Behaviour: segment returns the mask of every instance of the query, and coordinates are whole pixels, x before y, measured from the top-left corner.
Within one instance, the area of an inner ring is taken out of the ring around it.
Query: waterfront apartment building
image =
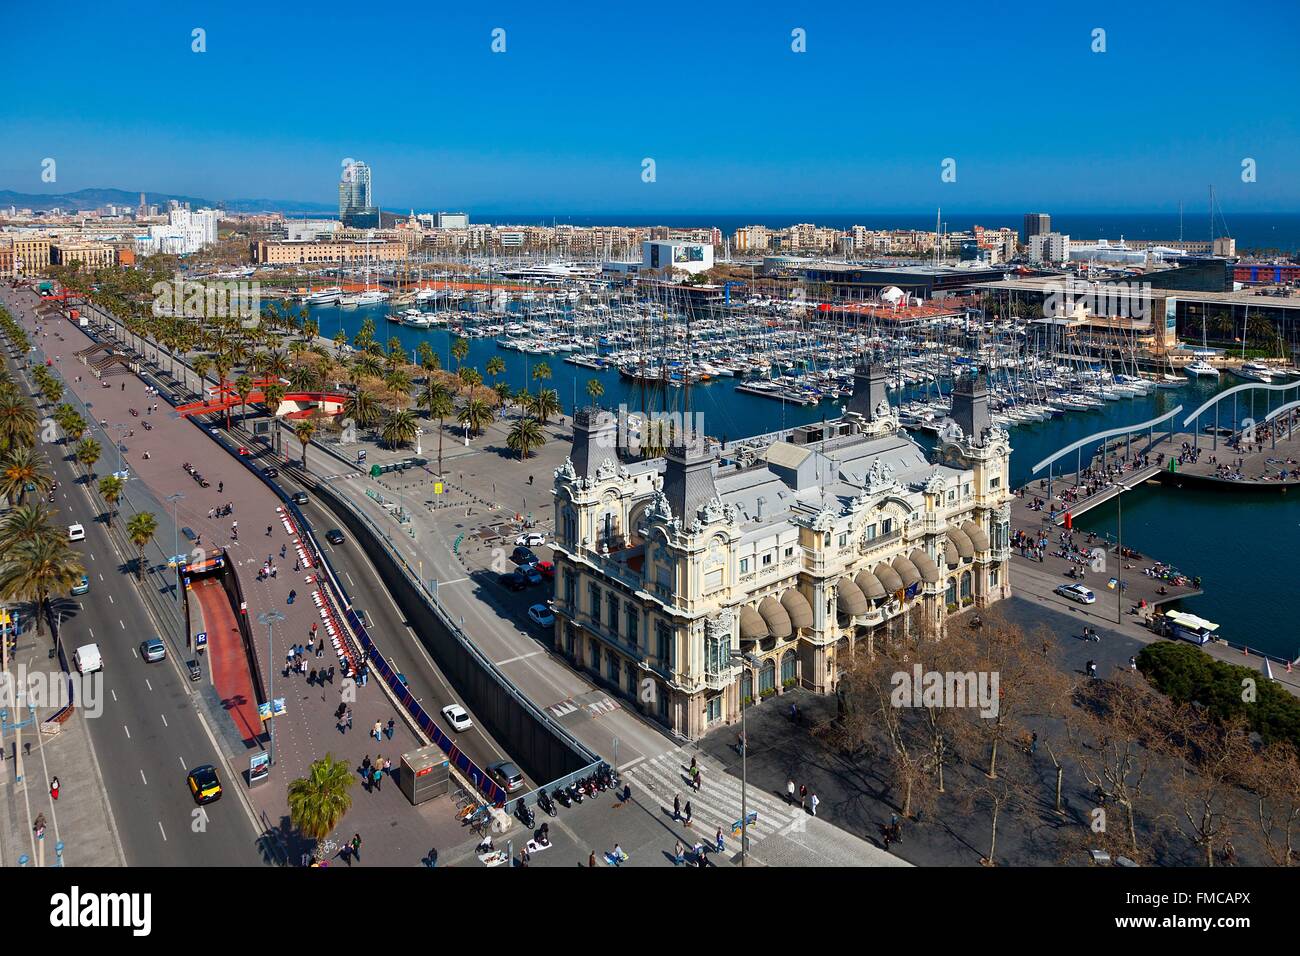
[[[1037,234],[1030,238],[1028,245],[1028,257],[1030,262],[1034,264],[1063,264],[1069,261],[1071,245],[1069,236],[1055,232]]]
[[[51,264],[52,239],[47,236],[35,236],[23,234],[15,234],[12,239],[14,274],[18,276],[44,274]]]
[[[1024,230],[1023,243],[1027,246],[1033,236],[1040,234],[1051,232],[1051,218],[1049,214],[1039,213],[1030,213],[1024,215]]]
[[[254,242],[251,251],[255,264],[295,264],[377,262],[402,261],[409,253],[408,247],[404,242],[392,240],[370,241],[365,240],[331,241],[286,241],[275,240]]]
[[[796,686],[833,693],[852,656],[900,635],[942,631],[948,616],[967,606],[984,606],[1009,596],[1009,446],[1006,432],[990,423],[985,380],[966,377],[954,390],[953,420],[946,423],[931,457],[902,430],[886,395],[886,371],[877,366],[857,369],[855,392],[844,418],[721,446],[711,445],[687,422],[678,424],[678,444],[662,458],[624,462],[618,457],[624,429],[612,415],[591,408],[577,411],[573,453],[555,473],[556,648],[576,667],[592,674],[648,716],[689,739],[739,719],[741,707]]]
[[[766,226],[758,225],[752,225],[739,228],[732,234],[731,245],[734,253],[748,253],[765,251],[770,248],[771,232]]]

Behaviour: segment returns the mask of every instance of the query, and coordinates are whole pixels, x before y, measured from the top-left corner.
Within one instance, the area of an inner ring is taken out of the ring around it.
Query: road
[[[130,578],[131,557],[118,553],[88,489],[64,457],[68,447],[58,443],[48,453],[57,482],[55,520],[62,524],[82,523],[86,539],[79,546],[92,588],[87,594],[64,602],[62,640],[69,649],[91,641],[100,646],[105,669],[95,677],[104,701],[103,715],[93,719],[80,712],[74,719],[86,721],[129,866],[242,866],[264,864],[251,816],[231,788],[240,784],[224,777],[226,797],[204,808],[197,808],[185,783],[188,770],[201,764],[224,765],[215,740],[196,709],[190,684],[173,654],[162,662],[147,665],[139,655],[138,644],[159,631]],[[18,318],[14,292],[0,289],[0,300]],[[108,448],[113,440],[102,434],[95,436]],[[35,324],[24,314],[29,333]]]

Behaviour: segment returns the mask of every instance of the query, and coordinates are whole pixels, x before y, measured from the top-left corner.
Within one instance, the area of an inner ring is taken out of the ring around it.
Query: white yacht
[[[1184,372],[1189,376],[1196,378],[1212,378],[1216,379],[1220,377],[1220,371],[1203,359],[1197,359],[1184,367]]]
[[[1274,381],[1274,372],[1272,368],[1259,362],[1249,361],[1233,371],[1239,377],[1251,381],[1269,384]]]
[[[329,287],[312,292],[307,295],[304,300],[307,304],[312,305],[334,304],[338,302],[342,293],[342,289],[338,287]]]

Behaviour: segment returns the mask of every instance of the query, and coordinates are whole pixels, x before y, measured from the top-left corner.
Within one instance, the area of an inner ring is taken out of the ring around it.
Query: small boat
[[[1216,379],[1220,377],[1219,370],[1202,359],[1197,359],[1184,367],[1184,371],[1188,376],[1196,378],[1212,378]]]

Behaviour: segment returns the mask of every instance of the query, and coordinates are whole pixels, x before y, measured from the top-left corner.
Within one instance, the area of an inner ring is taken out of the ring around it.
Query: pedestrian
[[[318,627],[318,622],[313,622],[310,629],[310,633],[313,638],[316,635]]]
[[[224,492],[224,482],[219,480],[218,487],[218,493],[221,494]]]
[[[272,536],[272,526],[268,524],[266,531],[266,536]]]
[[[392,763],[391,758],[385,758],[383,762],[383,770],[385,774],[391,775],[391,771]]]
[[[806,802],[808,793],[806,785],[800,785],[799,790],[801,809],[805,809]]]
[[[305,646],[306,651],[309,656],[312,653],[313,647],[313,642],[310,638]]]
[[[334,681],[335,666],[331,665],[328,669],[328,676],[327,681],[332,685]]]
[[[377,741],[382,739],[382,722],[377,719],[372,729],[372,734]]]
[[[700,789],[700,776],[701,778],[700,768],[698,767],[693,768],[692,781],[695,791],[698,793]]]
[[[1137,668],[1137,663],[1136,656],[1131,656],[1129,659],[1130,670],[1136,672]]]
[[[359,861],[360,857],[360,850],[362,842],[359,834],[355,834],[350,844],[353,856]]]
[[[391,717],[387,723],[385,730],[386,737],[390,740],[393,738],[395,730],[395,720]]]
[[[383,774],[381,769],[376,768],[373,772],[373,786],[376,792],[381,789],[381,783]]]
[[[371,765],[371,759],[368,753],[363,759],[361,766],[363,777],[368,777]]]
[[[1036,754],[1037,743],[1038,741],[1038,735],[1036,731],[1031,734],[1030,747],[1030,754],[1032,755]]]
[[[280,556],[282,560],[285,558],[287,551],[287,545],[282,544],[280,551]]]
[[[309,673],[309,677],[308,680],[309,686],[314,686],[317,681],[317,672],[315,668],[312,668]]]
[[[593,849],[590,854],[588,862],[588,867],[593,868],[596,866],[596,857]]]
[[[685,826],[689,828],[692,824],[692,814],[693,814],[691,802],[688,800],[685,805],[684,811],[685,813]]]
[[[50,794],[53,800],[57,801],[59,796],[60,784],[58,777],[54,776],[51,780],[50,787]]]
[[[725,852],[725,846],[723,833],[720,825],[715,832],[715,840],[716,852],[721,853]]]
[[[792,805],[795,797],[795,784],[792,779],[788,779],[786,791],[787,793],[787,800],[788,804]]]
[[[677,794],[674,799],[673,817],[674,821],[681,819],[681,801],[680,794]]]
[[[323,654],[324,648],[324,640],[323,637],[317,646],[316,655],[319,659]]]
[[[349,731],[353,726],[353,714],[350,708],[346,711],[346,727]],[[330,668],[331,680],[332,684],[333,667]]]
[[[676,840],[674,846],[674,864],[679,865],[683,863],[683,845],[680,840]]]
[[[811,814],[815,818],[817,814],[817,808],[820,801],[816,794],[812,793],[810,802]]]

